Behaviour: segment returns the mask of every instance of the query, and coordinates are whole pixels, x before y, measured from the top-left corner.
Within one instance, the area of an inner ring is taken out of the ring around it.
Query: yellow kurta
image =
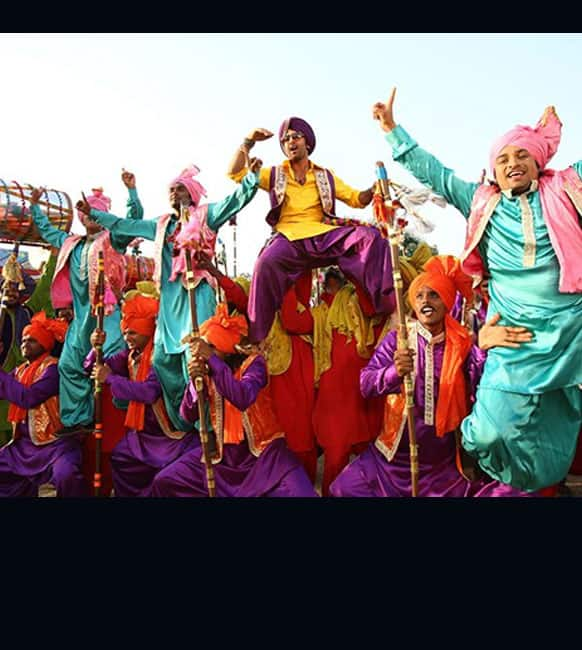
[[[314,165],[310,160],[305,182],[303,185],[296,181],[293,170],[288,161],[283,161],[283,165],[287,178],[287,185],[279,220],[273,228],[291,241],[320,235],[336,228],[336,226],[323,223],[324,215],[319,196],[314,173]],[[359,202],[360,191],[350,187],[329,170],[334,178],[336,198],[354,208],[361,208],[366,207]],[[271,167],[264,167],[260,169],[259,187],[268,192],[271,171]],[[229,174],[230,179],[240,182],[247,173],[248,169],[244,168],[236,174]]]

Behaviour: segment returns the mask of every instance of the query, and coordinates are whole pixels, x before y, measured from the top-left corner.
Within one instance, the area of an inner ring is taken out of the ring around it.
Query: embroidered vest
[[[564,293],[582,292],[582,274],[580,270],[580,259],[582,255],[582,232],[578,218],[582,213],[582,181],[574,169],[571,167],[565,170],[556,172],[549,178],[540,177],[540,184],[551,183],[557,187],[565,208],[558,215],[542,210],[552,246],[560,263],[560,275],[559,290]],[[478,245],[485,231],[487,225],[501,198],[501,192],[497,186],[481,185],[475,192],[468,221],[465,244],[461,257],[462,267],[465,272],[473,277],[475,287],[481,280],[484,273],[484,264],[478,249]],[[572,205],[576,210],[567,209]]]
[[[154,244],[154,264],[153,281],[161,292],[162,257],[165,244],[169,241],[173,241],[176,232],[171,236],[167,236],[167,229],[172,220],[172,214],[165,214],[158,219]],[[217,235],[207,224],[208,204],[204,204],[190,211],[190,219],[194,219],[200,227],[199,249],[212,259],[215,254],[215,247]],[[172,255],[172,270],[170,281],[173,281],[178,274],[182,275],[181,279],[183,286],[187,288],[185,273],[186,269],[185,260],[182,255]],[[217,286],[216,279],[204,270],[198,269],[194,265],[195,287],[204,279],[216,290]]]
[[[256,401],[242,413],[242,420],[243,430],[251,452],[257,458],[273,440],[284,437],[284,433],[274,415],[274,405],[269,383],[267,386],[260,390]],[[211,422],[216,435],[217,447],[217,455],[212,460],[213,464],[219,463],[222,459],[224,443],[224,397],[216,390],[215,383],[211,380],[208,384],[209,392],[209,401]],[[237,372],[235,376],[239,379],[258,355],[251,355],[246,359]]]
[[[29,433],[32,442],[37,446],[45,445],[53,442],[57,439],[55,433],[61,429],[62,425],[59,414],[59,400],[58,395],[53,395],[46,401],[34,408],[28,409],[27,414]],[[55,357],[48,356],[38,367],[33,379],[33,383],[39,380],[48,367],[59,362]],[[19,366],[15,372],[15,379],[20,380],[27,366],[26,363]],[[17,423],[12,423],[13,429],[13,440],[17,440]]]
[[[101,250],[104,255],[105,279],[106,294],[105,299],[105,311],[107,315],[111,314],[123,292],[127,280],[125,258],[112,247],[109,232],[105,231],[98,235],[90,245],[88,254],[87,269],[90,303],[94,307],[96,303],[96,295],[98,271],[98,254]],[[69,258],[73,249],[85,237],[78,235],[70,235],[63,243],[58,256],[51,288],[51,301],[54,309],[72,307],[73,299],[70,278]]]
[[[274,227],[279,220],[282,206],[284,201],[287,183],[287,177],[284,167],[282,166],[275,166],[271,168],[269,184],[269,195],[271,206],[270,210],[266,217],[266,221],[270,226]],[[332,173],[328,170],[315,165],[313,167],[317,187],[322,207],[325,217],[335,219],[335,183]]]

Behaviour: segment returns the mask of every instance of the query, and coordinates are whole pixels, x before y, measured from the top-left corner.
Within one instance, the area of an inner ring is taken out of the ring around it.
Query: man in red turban
[[[246,319],[243,315],[229,316],[226,304],[218,304],[216,314],[200,326],[201,338],[191,342],[192,357],[189,363],[189,373],[192,378],[202,375],[206,378],[206,392],[209,408],[210,424],[215,440],[212,456],[217,496],[232,497],[288,497],[293,496],[312,497],[317,495],[299,459],[287,448],[283,432],[275,417],[268,381],[266,362],[262,356],[253,352],[248,356],[242,353],[240,345],[246,337],[248,329]],[[201,447],[190,451],[159,473],[154,482],[151,496],[168,497],[208,496]],[[182,400],[181,415],[186,420],[195,423],[198,419],[198,405],[196,392],[192,379]]]
[[[43,311],[32,316],[31,323],[23,329],[21,352],[26,361],[9,374],[0,369],[0,399],[6,399],[10,404],[8,418],[13,428],[13,441],[0,449],[0,497],[37,497],[40,485],[49,482],[54,485],[58,497],[77,497],[88,496],[88,487],[81,471],[82,456],[80,440],[77,436],[59,440],[55,435],[61,428],[58,391],[59,383],[57,360],[50,353],[56,341],[63,342],[67,329],[67,322],[47,318]]]
[[[386,336],[361,374],[360,387],[364,397],[386,396],[384,421],[381,434],[367,450],[347,467],[332,484],[330,490],[332,496],[379,496],[398,497],[411,496],[410,453],[403,384],[403,377],[412,373],[414,382],[414,413],[419,469],[418,495],[435,497],[498,496],[524,496],[528,494],[487,478],[471,481],[461,474],[457,465],[456,430],[468,412],[486,357],[484,352],[472,344],[472,336],[449,314],[458,291],[469,300],[472,294],[471,278],[462,272],[459,260],[451,256],[436,256],[425,263],[425,271],[412,280],[407,293],[417,320],[409,325],[409,349],[398,349],[397,332],[393,331]]]
[[[96,381],[109,385],[114,399],[129,401],[125,422],[126,432],[111,453],[111,463],[114,493],[116,497],[150,497],[152,483],[157,473],[188,450],[198,445],[198,439],[190,433],[175,430],[165,408],[160,382],[152,365],[153,344],[159,307],[158,293],[152,281],[136,282],[136,290],[126,293],[122,307],[121,329],[128,348],[104,359],[103,365],[95,365],[95,352],[91,351],[86,360],[84,367]],[[90,338],[94,348],[105,343],[105,333],[96,329]]]
[[[395,87],[386,103],[377,101],[372,110],[391,146],[394,160],[399,162],[421,182],[457,208],[468,219],[465,246],[461,255],[463,270],[472,276],[475,284],[489,274],[489,319],[497,313],[499,331],[505,338],[489,352],[472,412],[461,424],[464,448],[476,459],[483,470],[499,480],[525,490],[535,491],[564,479],[574,457],[582,419],[582,329],[579,324],[582,313],[582,227],[582,160],[564,169],[552,169],[548,165],[558,150],[563,126],[553,106],[548,106],[534,127],[517,125],[495,141],[488,155],[493,180],[476,183],[463,180],[431,154],[422,148],[394,117]],[[534,335],[526,342],[516,344],[511,327],[525,327]]]

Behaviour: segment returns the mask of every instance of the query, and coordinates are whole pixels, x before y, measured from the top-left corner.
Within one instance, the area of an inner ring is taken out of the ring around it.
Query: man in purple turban
[[[335,213],[336,198],[354,208],[364,208],[372,201],[373,187],[361,192],[347,185],[330,170],[309,160],[316,146],[315,132],[306,121],[298,117],[290,117],[283,122],[279,130],[279,142],[287,160],[278,166],[262,167],[258,186],[269,193],[271,208],[265,220],[273,227],[273,235],[261,252],[255,265],[249,297],[248,314],[250,325],[249,336],[254,343],[265,338],[282,303],[284,294],[307,269],[337,265],[348,278],[365,288],[377,313],[390,313],[395,307],[389,247],[376,228],[354,225],[339,225]],[[238,182],[245,177],[249,152],[255,142],[268,139],[273,135],[270,131],[260,128],[251,132],[232,159],[228,172],[229,177]]]

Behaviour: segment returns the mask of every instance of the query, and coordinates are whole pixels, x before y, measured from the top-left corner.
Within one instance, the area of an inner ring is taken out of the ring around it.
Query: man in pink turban
[[[347,223],[336,217],[336,198],[354,208],[365,208],[372,200],[374,187],[361,191],[350,187],[331,171],[310,160],[316,145],[314,129],[304,119],[294,116],[283,121],[278,135],[281,148],[287,159],[281,165],[262,168],[258,186],[269,193],[271,208],[265,220],[273,229],[273,235],[261,252],[255,265],[249,297],[248,310],[251,341],[257,342],[265,338],[283,301],[286,292],[308,269],[337,265],[348,279],[363,287],[377,313],[389,314],[395,307],[389,246],[377,229]],[[232,159],[228,172],[230,178],[239,183],[246,171],[246,161],[250,149],[256,142],[270,138],[273,134],[268,130],[259,128],[252,131]]]
[[[52,225],[47,216],[39,208],[43,190],[34,190],[30,198],[32,215],[39,232],[46,242],[59,249],[51,290],[51,300],[54,310],[73,308],[74,317],[71,322],[59,361],[60,414],[63,430],[61,436],[92,429],[94,401],[92,395],[92,385],[87,379],[83,370],[83,361],[91,348],[89,339],[97,324],[94,312],[98,269],[98,254],[103,251],[105,262],[106,309],[105,326],[107,341],[104,352],[109,356],[126,347],[119,327],[120,319],[118,301],[125,284],[125,262],[123,254],[131,238],[111,235],[80,210],[79,217],[86,230],[84,235],[63,232]],[[122,180],[129,192],[127,217],[136,221],[143,219],[143,210],[137,193],[134,174],[123,170]],[[104,193],[102,188],[95,188],[87,199],[88,205],[108,210],[112,202]]]
[[[388,103],[377,102],[372,109],[392,147],[394,159],[404,165],[416,178],[443,196],[468,219],[466,243],[461,258],[464,271],[473,277],[474,286],[489,274],[489,326],[497,326],[496,346],[490,349],[473,410],[462,423],[463,446],[493,478],[531,492],[554,484],[565,477],[573,458],[582,419],[582,343],[582,231],[579,223],[582,212],[582,161],[560,171],[546,167],[559,145],[562,125],[553,107],[548,107],[535,127],[516,126],[496,141],[490,151],[489,162],[494,181],[487,183],[466,183],[419,146],[393,118],[394,88]],[[516,338],[515,327],[526,328],[533,334],[528,341]]]
[[[169,199],[171,211],[158,218],[138,222],[117,217],[104,211],[90,209],[91,218],[117,236],[137,237],[154,241],[155,270],[153,279],[161,295],[158,321],[154,341],[153,366],[160,381],[168,414],[177,431],[190,431],[193,425],[180,417],[180,404],[189,379],[187,364],[188,336],[192,329],[190,306],[186,282],[186,253],[190,254],[193,265],[197,315],[199,324],[215,314],[216,304],[215,290],[216,280],[208,272],[198,267],[196,256],[189,250],[199,251],[212,258],[219,228],[241,210],[256,195],[260,161],[255,160],[239,189],[219,202],[202,203],[207,191],[196,178],[200,170],[194,164],[183,170],[169,185]]]

